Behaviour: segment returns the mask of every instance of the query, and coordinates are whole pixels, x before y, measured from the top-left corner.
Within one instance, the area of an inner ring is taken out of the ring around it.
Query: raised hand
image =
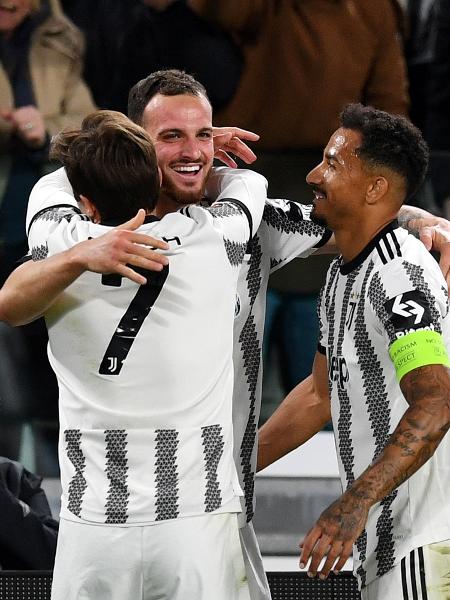
[[[238,163],[231,157],[229,153],[233,154],[248,164],[253,163],[257,158],[255,154],[244,141],[259,141],[259,135],[249,131],[235,127],[213,127],[213,138],[215,153],[215,157],[228,166],[232,168],[236,168]]]

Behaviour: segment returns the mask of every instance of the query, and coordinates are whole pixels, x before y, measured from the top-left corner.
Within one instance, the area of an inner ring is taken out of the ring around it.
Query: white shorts
[[[239,532],[247,577],[251,600],[271,600],[271,595],[260,551],[252,523],[249,523],[240,528]]]
[[[237,516],[234,512],[177,519],[146,526],[121,527],[79,523],[61,519],[55,563],[51,600],[250,600],[249,592],[238,530]]]
[[[372,582],[361,591],[362,600],[450,600],[450,540],[432,544],[414,550],[389,572]]]

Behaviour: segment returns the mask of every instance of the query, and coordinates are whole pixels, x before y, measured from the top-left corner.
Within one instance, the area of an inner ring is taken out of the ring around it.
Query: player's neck
[[[391,215],[386,218],[373,223],[367,221],[359,222],[354,222],[345,227],[334,230],[335,241],[338,250],[346,263],[352,260],[359,255],[375,236],[390,222],[396,217]]]

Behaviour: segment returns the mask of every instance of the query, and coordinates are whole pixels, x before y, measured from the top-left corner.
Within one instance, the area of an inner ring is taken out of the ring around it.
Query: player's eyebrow
[[[325,153],[325,158],[327,158],[329,160],[333,160],[339,163],[339,164],[343,164],[342,162],[334,151],[329,151]]]

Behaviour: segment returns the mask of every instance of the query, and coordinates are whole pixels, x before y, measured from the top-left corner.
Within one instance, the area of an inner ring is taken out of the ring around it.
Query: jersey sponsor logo
[[[348,367],[346,361],[344,357],[337,356],[331,356],[329,363],[329,380],[332,381],[337,382],[339,389],[343,390],[345,389],[345,385],[349,380],[349,372]]]
[[[396,338],[398,338],[413,332],[418,331],[427,330],[434,331],[434,329],[429,302],[423,292],[417,290],[413,290],[396,296],[385,302],[384,306],[389,316],[389,323],[393,326]]]

